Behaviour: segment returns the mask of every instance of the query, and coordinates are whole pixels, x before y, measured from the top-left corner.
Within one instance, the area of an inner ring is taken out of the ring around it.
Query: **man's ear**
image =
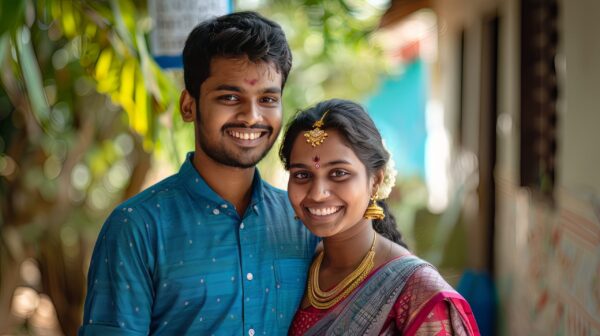
[[[196,101],[193,97],[187,90],[183,90],[180,96],[180,111],[182,118],[185,122],[193,122],[196,118]]]

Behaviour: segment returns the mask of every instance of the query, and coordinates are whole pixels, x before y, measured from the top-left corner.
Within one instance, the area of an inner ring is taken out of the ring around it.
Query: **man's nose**
[[[237,117],[239,121],[243,121],[247,125],[253,125],[259,123],[262,119],[262,115],[261,108],[258,103],[253,101],[243,105],[243,109],[239,112]]]

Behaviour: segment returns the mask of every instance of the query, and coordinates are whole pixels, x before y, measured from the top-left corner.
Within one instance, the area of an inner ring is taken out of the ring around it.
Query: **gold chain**
[[[324,250],[319,254],[311,266],[309,276],[307,287],[308,297],[309,303],[314,307],[318,309],[328,309],[336,304],[342,299],[352,292],[367,276],[373,268],[375,252],[374,250],[377,234],[374,233],[373,241],[371,247],[357,268],[330,291],[321,291],[319,284],[319,271],[324,255]]]

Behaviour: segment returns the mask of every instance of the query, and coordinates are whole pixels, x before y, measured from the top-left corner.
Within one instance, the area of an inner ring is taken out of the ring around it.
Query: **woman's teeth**
[[[339,207],[330,207],[326,208],[308,208],[308,210],[312,215],[319,216],[326,216],[332,214],[336,212],[341,208]]]

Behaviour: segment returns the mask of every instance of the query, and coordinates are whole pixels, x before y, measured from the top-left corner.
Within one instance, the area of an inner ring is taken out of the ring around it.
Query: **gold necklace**
[[[308,299],[310,304],[317,309],[328,309],[336,304],[350,293],[365,279],[372,269],[374,265],[374,259],[375,253],[374,249],[377,235],[375,232],[371,247],[357,268],[332,289],[328,291],[321,291],[319,284],[319,271],[324,255],[324,251],[321,251],[311,266],[307,286]]]

